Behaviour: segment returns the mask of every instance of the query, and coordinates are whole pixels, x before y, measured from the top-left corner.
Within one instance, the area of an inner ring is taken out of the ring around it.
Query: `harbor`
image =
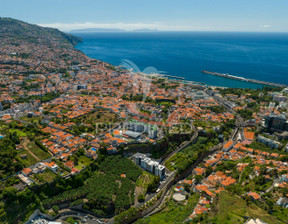
[[[288,87],[288,85],[276,83],[263,81],[260,80],[250,79],[242,77],[231,75],[227,73],[222,73],[212,72],[204,70],[203,69],[202,73],[212,75],[218,76],[230,79],[232,79],[240,81],[253,83],[260,84],[267,86],[279,87],[284,88]]]

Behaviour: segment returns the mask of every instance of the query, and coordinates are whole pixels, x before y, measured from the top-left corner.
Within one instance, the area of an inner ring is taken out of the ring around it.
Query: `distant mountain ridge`
[[[84,29],[80,29],[72,30],[68,33],[85,33],[85,32],[89,33],[106,32],[158,32],[158,30],[156,29],[136,29],[131,31],[123,29],[111,28],[86,28]]]
[[[126,30],[122,29],[110,28],[112,29],[108,28],[84,28],[86,29],[81,29],[71,30],[70,33],[76,32],[74,33],[81,32],[126,32]]]
[[[57,29],[44,27],[27,23],[22,21],[10,18],[6,18],[0,17],[0,40],[5,37],[5,39],[10,38],[20,39],[32,42],[43,43],[48,43],[52,41],[69,44],[73,46],[77,44],[82,41],[82,39],[73,35],[62,32]]]

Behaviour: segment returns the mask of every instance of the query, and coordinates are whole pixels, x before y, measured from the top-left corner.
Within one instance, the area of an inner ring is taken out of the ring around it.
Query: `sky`
[[[69,31],[77,29],[92,28],[112,28],[129,30],[142,29],[157,29],[163,31],[232,31],[265,32],[288,32],[288,0],[1,0],[0,5],[0,17],[9,17],[44,26],[57,28],[63,31]]]

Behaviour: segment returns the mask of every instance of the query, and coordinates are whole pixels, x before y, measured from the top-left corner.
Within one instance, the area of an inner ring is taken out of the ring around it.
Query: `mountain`
[[[57,29],[51,28],[42,27],[37,25],[29,24],[15,19],[9,18],[0,18],[0,41],[3,39],[10,39],[23,40],[31,42],[45,44],[54,43],[59,44],[63,43],[68,44],[74,46],[78,43],[81,42],[81,38],[68,34],[62,32]]]
[[[136,29],[132,31],[137,32],[158,32],[158,30],[156,29],[152,29],[146,28],[148,29],[144,28],[142,29]]]
[[[73,30],[69,31],[72,33],[87,32],[123,32],[127,31],[123,29],[110,28],[112,29],[106,28],[84,28],[86,29],[81,29]]]

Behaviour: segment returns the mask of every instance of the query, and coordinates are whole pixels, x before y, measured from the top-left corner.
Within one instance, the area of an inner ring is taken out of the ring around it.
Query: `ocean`
[[[222,73],[271,82],[275,82],[288,85],[288,33],[237,33],[215,32],[109,32],[97,33],[72,33],[82,38],[83,42],[79,43],[76,47],[92,58],[99,59],[117,66],[122,63],[122,60],[128,60],[134,63],[142,71],[147,67],[151,66],[155,67],[158,71],[162,71],[169,75],[184,77],[186,80],[204,83],[210,85],[228,87],[251,88],[262,88],[262,85],[244,82],[201,73],[202,70]]]

